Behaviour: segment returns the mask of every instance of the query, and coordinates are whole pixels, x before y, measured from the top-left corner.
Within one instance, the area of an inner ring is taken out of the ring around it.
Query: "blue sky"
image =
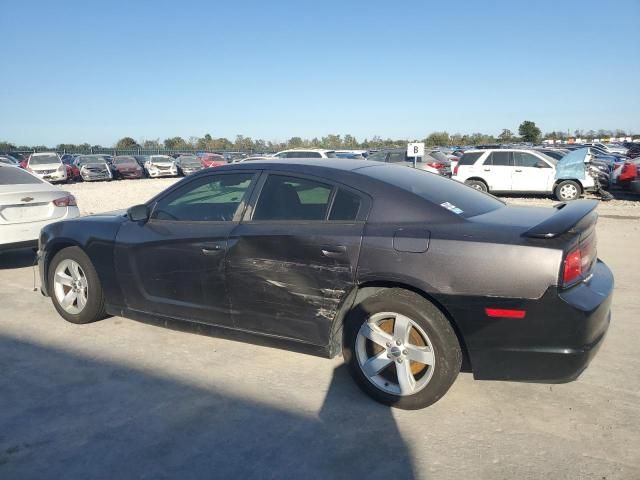
[[[206,134],[234,138],[236,134],[271,140],[349,133],[358,137],[422,138],[431,131],[499,133],[503,127],[516,131],[521,120],[534,120],[543,131],[620,128],[640,133],[640,35],[636,25],[640,16],[640,1],[444,1],[271,1],[63,1],[1,0],[0,5],[0,106],[0,139],[22,144],[92,143],[108,146],[127,134],[138,140]]]

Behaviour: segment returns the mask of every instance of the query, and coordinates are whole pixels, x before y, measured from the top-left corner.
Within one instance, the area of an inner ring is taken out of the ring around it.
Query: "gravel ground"
[[[107,182],[79,183],[67,185],[63,187],[76,196],[82,214],[89,214],[121,209],[144,202],[180,179],[174,178],[128,180]],[[601,216],[635,220],[640,219],[640,195],[635,197],[627,195],[620,191],[613,191],[616,200],[601,203],[598,210]],[[552,206],[558,202],[554,199],[537,196],[524,197],[502,197],[506,202],[514,204],[534,206]]]

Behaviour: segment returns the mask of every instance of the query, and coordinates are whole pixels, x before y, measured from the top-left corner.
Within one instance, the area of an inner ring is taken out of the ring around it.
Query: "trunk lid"
[[[4,186],[0,191],[0,224],[5,225],[34,222],[61,217],[65,215],[65,210],[61,208],[56,208],[52,202],[69,194],[48,184],[26,184],[24,185],[12,185]]]

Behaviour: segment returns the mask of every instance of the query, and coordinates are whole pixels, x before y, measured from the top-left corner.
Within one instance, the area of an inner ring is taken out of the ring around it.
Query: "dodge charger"
[[[362,160],[336,159],[308,160],[276,159],[231,164],[194,173],[146,202],[121,211],[52,223],[41,230],[38,258],[42,293],[50,297],[56,310],[65,320],[82,325],[111,315],[329,357],[342,353],[357,384],[375,400],[407,410],[431,406],[447,392],[460,371],[470,371],[476,379],[546,382],[566,382],[574,379],[586,368],[602,342],[609,324],[614,275],[596,255],[596,201],[583,200],[558,204],[552,208],[509,206],[491,195],[429,172]]]

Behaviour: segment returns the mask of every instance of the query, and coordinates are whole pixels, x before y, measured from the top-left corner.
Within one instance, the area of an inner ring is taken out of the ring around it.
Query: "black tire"
[[[571,201],[580,198],[582,191],[581,186],[577,182],[570,180],[566,180],[557,184],[554,191],[555,198],[561,201]]]
[[[461,367],[462,353],[457,337],[449,321],[437,307],[421,296],[413,292],[399,288],[381,289],[355,306],[349,314],[345,323],[343,354],[351,374],[360,388],[371,397],[381,403],[403,409],[411,410],[424,408],[438,401],[449,389],[456,379]],[[414,394],[404,396],[391,394],[374,385],[363,372],[356,354],[356,342],[361,326],[373,315],[381,312],[394,312],[408,317],[422,329],[429,338],[435,359],[435,365],[429,381],[421,390]]]
[[[464,181],[465,185],[469,186],[483,192],[488,192],[488,188],[487,184],[480,180],[466,180],[468,181]]]
[[[106,317],[103,290],[95,268],[89,258],[81,248],[77,247],[69,247],[61,250],[55,255],[49,265],[47,282],[48,290],[54,306],[60,315],[66,320],[75,324],[85,324],[100,320]],[[59,303],[54,290],[54,281],[55,271],[60,262],[67,259],[72,260],[78,263],[82,269],[86,277],[87,283],[87,302],[84,308],[77,314],[72,314],[66,311]]]

